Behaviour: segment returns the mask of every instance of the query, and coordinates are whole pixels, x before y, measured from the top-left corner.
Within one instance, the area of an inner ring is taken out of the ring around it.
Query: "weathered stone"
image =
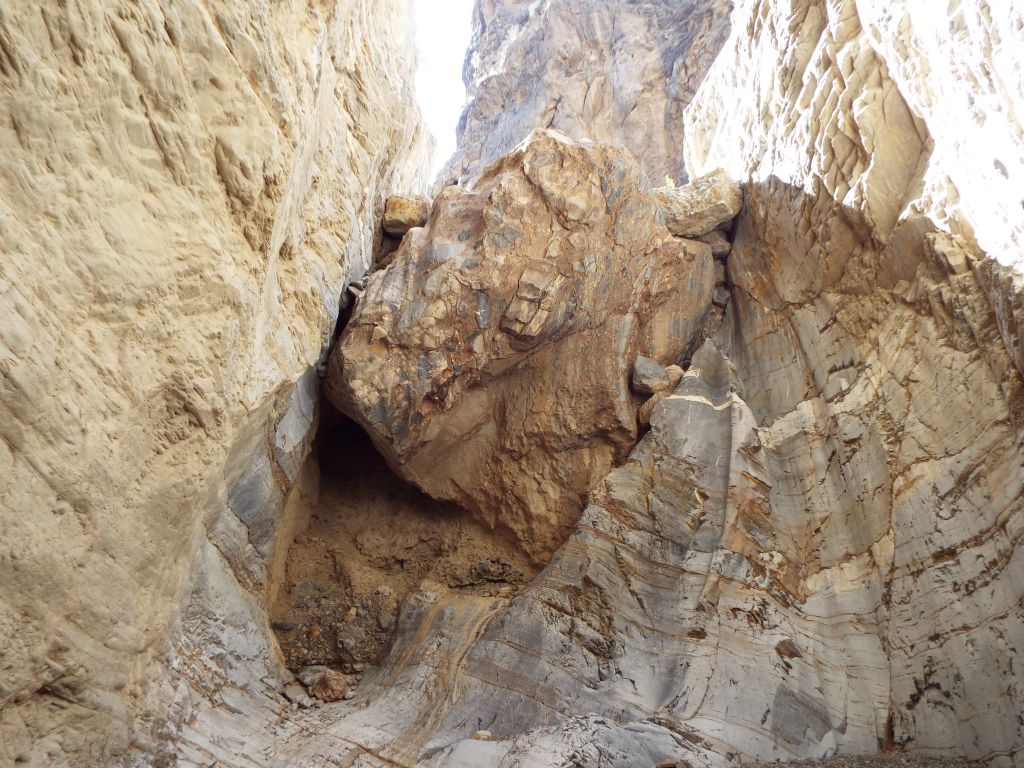
[[[731,243],[727,237],[721,231],[717,229],[702,235],[697,238],[711,247],[713,256],[717,259],[727,256],[731,249]]]
[[[283,692],[284,696],[291,702],[301,708],[305,709],[312,706],[313,702],[302,685],[293,682],[284,687]]]
[[[458,173],[467,182],[539,124],[629,145],[652,177],[725,167],[746,192],[729,261],[708,279],[733,291],[725,311],[680,301],[706,284],[686,285],[657,235],[636,235],[654,204],[631,170],[618,199],[614,151],[590,148],[559,151],[571,180],[517,166],[529,149],[449,196],[448,213],[406,238],[406,253],[361,297],[399,316],[367,332],[382,367],[366,371],[366,388],[391,387],[412,409],[383,400],[373,419],[402,415],[420,442],[468,446],[481,460],[440,448],[416,468],[420,482],[468,483],[473,520],[445,507],[413,519],[391,496],[337,542],[310,544],[310,572],[361,596],[309,621],[277,622],[298,654],[338,644],[354,660],[372,631],[380,645],[357,705],[284,712],[280,667],[263,606],[282,588],[286,544],[313,529],[303,513],[323,487],[307,457],[316,413],[317,364],[346,281],[364,271],[386,193],[415,188],[416,120],[409,120],[410,41],[399,21],[405,2],[335,3],[329,12],[288,4],[149,2],[7,3],[0,15],[0,233],[12,258],[0,259],[0,609],[2,692],[0,763],[196,765],[653,766],[666,761],[701,768],[839,754],[828,766],[930,765],[919,753],[960,756],[1007,768],[1024,755],[1021,588],[1024,475],[1023,217],[1021,10],[1012,3],[917,4],[882,0],[736,0],[732,35],[683,121],[679,114],[710,61],[708,3],[479,0]],[[633,359],[693,360],[678,386],[639,405],[627,389]],[[664,321],[673,346],[683,327],[704,326],[677,356],[635,342],[622,322]],[[476,274],[472,259],[502,253],[520,258],[500,290],[458,280],[500,274],[492,260]],[[567,506],[592,493],[578,522],[535,489],[571,488]],[[670,278],[665,307],[622,288]],[[567,535],[536,579],[512,539],[536,548],[536,564]],[[702,263],[717,240],[673,252]],[[496,465],[503,473],[485,495],[477,491]],[[652,426],[634,450],[635,418]],[[356,555],[374,563],[353,578]]]
[[[465,183],[480,174],[490,162],[511,151],[536,127],[550,127],[578,140],[586,139],[627,147],[649,178],[657,183],[668,176],[678,183],[687,179],[683,158],[682,113],[729,34],[729,0],[698,0],[625,3],[614,0],[547,0],[539,5],[518,0],[482,0],[474,5],[473,41],[464,70],[468,101],[460,126],[458,150],[439,177],[444,184],[454,179]]]
[[[317,676],[309,688],[310,694],[321,701],[332,702],[343,699],[349,691],[346,679],[343,674],[334,670],[328,669]]]
[[[667,393],[663,391],[654,394],[642,404],[638,412],[638,422],[642,428],[646,428],[650,426],[651,416],[656,405],[664,399]]]
[[[587,492],[598,479],[629,452],[636,438],[636,406],[623,373],[638,354],[676,360],[700,328],[713,294],[714,268],[708,245],[672,237],[659,221],[656,205],[637,166],[621,148],[575,143],[549,130],[536,134],[467,187],[449,186],[437,199],[427,227],[410,232],[390,267],[372,275],[333,356],[327,384],[327,396],[368,431],[396,471],[435,497],[455,501],[491,526],[509,531],[525,551],[545,559],[571,530]]]
[[[423,226],[426,222],[430,206],[430,199],[425,196],[394,196],[387,198],[382,221],[382,227],[388,234],[400,237],[406,234],[410,228]]]
[[[311,665],[303,668],[296,676],[301,683],[309,689],[312,685],[324,675],[332,671],[329,667],[322,665]]]
[[[409,98],[414,74],[405,2],[314,4],[291,3],[70,0],[64,3],[3,2],[0,19],[0,419],[0,765],[11,751],[29,765],[139,765],[252,760],[262,745],[246,735],[280,722],[279,663],[262,606],[276,539],[289,538],[285,499],[310,479],[303,465],[312,443],[319,387],[315,367],[337,318],[342,285],[370,264],[375,229],[388,193],[423,188],[430,141]]]
[[[743,198],[741,189],[721,168],[693,180],[683,187],[663,187],[655,190],[655,197],[664,216],[666,225],[673,234],[684,237],[695,237],[707,235],[733,219],[741,209]]]
[[[671,385],[669,374],[657,361],[642,355],[634,361],[631,379],[631,386],[634,392],[643,395],[651,395],[669,389]]]

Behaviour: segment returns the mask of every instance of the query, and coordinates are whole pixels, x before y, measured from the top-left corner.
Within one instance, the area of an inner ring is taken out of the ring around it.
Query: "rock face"
[[[426,228],[409,232],[389,269],[372,274],[332,359],[327,392],[337,406],[365,427],[396,471],[433,496],[459,503],[489,525],[511,531],[523,549],[545,560],[572,529],[588,489],[631,449],[636,440],[639,399],[630,395],[629,372],[638,353],[668,365],[679,359],[710,314],[715,275],[710,246],[670,236],[638,167],[623,150],[600,145],[580,145],[555,132],[538,132],[467,187],[450,186],[439,196]]]
[[[878,2],[744,0],[734,10],[731,37],[686,114],[688,170],[697,177],[719,167],[744,186],[745,203],[734,230],[723,285],[731,294],[724,325],[697,351],[676,391],[653,404],[650,430],[630,456],[595,488],[576,529],[535,579],[507,603],[443,598],[434,613],[414,604],[403,614],[401,636],[418,638],[418,648],[384,661],[404,668],[359,711],[320,725],[324,738],[346,736],[392,761],[428,765],[654,765],[663,760],[719,766],[739,756],[766,760],[891,751],[970,757],[998,765],[1020,765],[1024,752],[1023,709],[1024,437],[1020,332],[1021,190],[1024,137],[1011,111],[1023,104],[1021,11],[966,4],[940,8]],[[531,5],[528,20],[556,5]],[[950,121],[950,104],[969,119]]]
[[[0,756],[31,765],[420,766],[698,766],[886,752],[971,758],[1002,767],[1024,762],[1024,333],[1024,216],[1024,17],[1011,3],[913,4],[888,0],[736,0],[724,48],[722,6],[713,3],[478,0],[468,108],[451,174],[468,183],[442,191],[424,228],[410,229],[390,266],[370,276],[329,366],[331,398],[362,423],[395,469],[452,506],[420,495],[328,444],[308,461],[322,358],[345,287],[369,266],[387,195],[416,192],[423,138],[408,107],[407,4],[369,1],[322,5],[160,2],[119,7],[81,0],[49,9],[16,4],[0,9],[0,229],[6,257],[0,260]],[[501,158],[534,128],[549,126],[630,146],[653,179],[723,170],[744,192],[737,221],[689,240],[672,237],[640,167],[622,150],[545,132]],[[318,702],[282,668],[282,657],[312,685],[332,679]],[[637,361],[655,373],[629,389]]]
[[[656,191],[657,202],[664,215],[666,225],[673,234],[684,237],[698,237],[707,235],[720,227],[730,225],[742,206],[742,194],[739,187],[720,168],[710,173],[693,180],[682,188],[664,187]]]
[[[634,154],[649,177],[659,183],[667,175],[677,182],[687,179],[681,149],[683,141],[682,114],[728,34],[729,0],[689,0],[680,3],[661,0],[595,0],[583,3],[573,0],[480,0],[474,7],[473,40],[463,69],[469,102],[459,127],[457,152],[439,176],[444,181],[466,181],[478,175],[490,162],[514,149],[534,128],[553,128],[572,137],[625,146]]]
[[[311,479],[299,471],[309,447],[316,407],[316,364],[330,339],[345,281],[367,269],[385,195],[423,186],[428,142],[409,99],[413,65],[406,2],[339,2],[328,13],[316,4],[171,1],[128,3],[75,0],[63,4],[3,3],[0,26],[0,436],[0,763],[84,766],[155,760],[157,754],[209,764],[221,753],[240,760],[248,748],[240,734],[276,719],[285,703],[275,692],[280,667],[261,604],[286,494]]]
[[[1019,290],[988,276],[1005,273],[994,259],[1021,264],[1020,169],[1024,140],[1019,122],[1000,118],[994,104],[1021,104],[1022,17],[962,4],[945,17],[933,9],[836,1],[825,4],[743,3],[734,16],[734,35],[688,111],[688,164],[696,174],[721,165],[745,184],[746,201],[727,266],[733,294],[726,348],[760,436],[759,506],[770,514],[759,547],[778,562],[764,590],[772,611],[785,607],[770,591],[793,578],[801,593],[785,611],[799,627],[794,675],[805,662],[816,665],[817,694],[802,700],[822,717],[822,738],[801,748],[806,753],[832,741],[843,752],[869,752],[881,745],[1020,764],[1024,740],[1019,720],[1024,694],[1021,533],[1024,529],[1024,459],[1021,367],[1007,306],[1020,300]],[[790,64],[766,80],[753,62],[788,58]],[[757,80],[762,84],[758,103],[734,99]],[[946,118],[955,103],[974,104],[954,122]],[[771,634],[753,626],[752,643],[772,643]]]

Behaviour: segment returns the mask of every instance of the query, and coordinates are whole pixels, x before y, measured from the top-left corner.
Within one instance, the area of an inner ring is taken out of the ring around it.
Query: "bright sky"
[[[430,132],[436,137],[437,145],[432,174],[436,174],[455,151],[455,131],[465,100],[465,91],[462,80],[462,66],[470,38],[473,0],[415,0],[418,65],[415,86],[421,109]]]

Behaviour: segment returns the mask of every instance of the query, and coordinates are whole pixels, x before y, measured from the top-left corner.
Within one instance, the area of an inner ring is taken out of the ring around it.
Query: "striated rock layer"
[[[0,764],[97,766],[162,754],[207,765],[221,754],[244,760],[244,733],[278,719],[282,701],[274,693],[279,664],[261,605],[286,493],[298,485],[316,411],[316,364],[330,339],[345,282],[368,267],[384,197],[423,184],[428,146],[410,98],[412,67],[408,3],[361,0],[333,4],[161,1],[133,3],[74,0],[61,4],[3,3],[0,25],[0,510]]]
[[[674,758],[688,764],[901,751],[1018,766],[1024,758],[1022,651],[1024,644],[1024,450],[1020,332],[1021,181],[1022,21],[1019,11],[964,4],[941,9],[880,2],[744,0],[734,10],[731,36],[687,112],[686,157],[694,176],[722,168],[745,187],[726,268],[731,301],[723,327],[699,349],[676,390],[653,407],[650,430],[627,460],[594,489],[576,529],[531,584],[510,600],[421,593],[403,610],[394,651],[363,693],[365,705],[312,719],[321,739],[284,740],[279,755],[314,757],[341,738],[358,744],[369,764],[639,766]],[[949,105],[961,103],[970,119],[950,121]]]
[[[948,16],[903,4],[834,1],[825,5],[746,2],[734,16],[734,34],[688,112],[688,164],[695,173],[722,165],[749,184],[729,263],[733,297],[730,330],[723,338],[761,437],[765,471],[758,473],[772,522],[760,547],[801,590],[789,612],[807,641],[795,643],[819,679],[813,700],[840,751],[863,752],[882,747],[960,754],[1012,765],[1024,760],[1024,666],[1024,548],[1024,393],[1011,305],[1021,301],[998,262],[1023,264],[1020,200],[1024,131],[1005,106],[1024,104],[1022,15],[966,3],[951,5]],[[744,63],[768,59],[787,62],[769,77]],[[750,92],[756,77],[760,98],[738,104],[729,93]],[[976,106],[951,121],[950,109],[961,100]]]
[[[361,422],[396,469],[469,514],[398,487],[383,470],[324,449],[323,497],[316,463],[306,460],[316,408],[316,374],[345,285],[366,270],[386,194],[415,192],[422,138],[408,104],[405,3],[353,2],[331,6],[160,3],[0,9],[3,241],[0,430],[1,755],[33,764],[460,766],[723,766],[735,762],[900,751],[1017,766],[1024,762],[1024,483],[1022,293],[1024,166],[1024,17],[1008,3],[915,4],[877,0],[736,0],[725,45],[719,4],[478,1],[470,103],[452,173],[470,184],[442,192],[424,228],[410,228],[390,267],[371,276],[331,365],[331,396]],[[543,134],[489,168],[536,126],[630,146],[651,176],[723,173],[744,186],[735,226],[699,226],[701,244],[670,238],[642,176],[625,152]],[[264,612],[270,602],[291,664],[348,664],[347,673],[304,669],[320,707],[285,673]]]

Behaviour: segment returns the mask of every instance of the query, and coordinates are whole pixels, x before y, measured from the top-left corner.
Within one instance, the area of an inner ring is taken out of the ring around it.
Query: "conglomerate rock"
[[[391,266],[372,275],[332,358],[327,392],[337,406],[364,426],[398,472],[435,497],[456,501],[492,526],[510,530],[524,550],[546,559],[571,530],[589,488],[631,449],[636,440],[638,399],[629,392],[629,373],[638,354],[670,366],[681,356],[709,313],[714,286],[714,264],[709,245],[670,236],[641,171],[622,148],[574,143],[556,132],[535,132],[519,149],[497,162],[467,188],[452,186],[440,193],[426,227],[408,233]]]

